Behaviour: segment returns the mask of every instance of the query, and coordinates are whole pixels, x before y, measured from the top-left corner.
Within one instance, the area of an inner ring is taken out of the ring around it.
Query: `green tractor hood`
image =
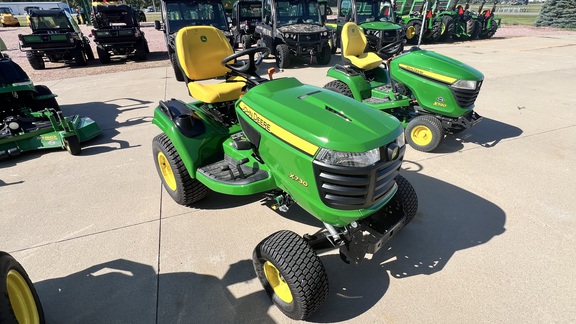
[[[385,22],[375,21],[373,22],[363,23],[359,25],[362,28],[368,30],[386,30],[384,31],[393,30],[397,30],[402,28],[398,25],[390,22]]]
[[[378,147],[395,140],[402,132],[402,128],[396,118],[374,109],[369,108],[353,99],[334,92],[317,87],[303,84],[293,78],[283,78],[271,82],[267,82],[251,89],[239,102],[239,108],[244,114],[270,133],[314,157],[320,147],[338,151],[363,152]]]
[[[418,49],[392,59],[390,63],[392,78],[399,80],[403,82],[407,83],[402,75],[408,72],[422,76],[422,77],[448,84],[452,84],[457,80],[467,80],[480,81],[484,79],[483,73],[466,64],[451,58],[435,52]]]

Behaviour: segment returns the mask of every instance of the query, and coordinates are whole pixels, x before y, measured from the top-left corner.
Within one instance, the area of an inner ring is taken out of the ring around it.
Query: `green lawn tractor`
[[[324,87],[352,98],[367,105],[392,115],[399,119],[404,127],[407,141],[416,150],[427,152],[432,151],[440,145],[447,133],[457,133],[472,127],[482,120],[474,110],[474,103],[479,93],[484,78],[482,73],[463,63],[434,52],[414,47],[401,55],[389,59],[386,67],[379,56],[373,53],[363,53],[365,38],[358,26],[349,22],[343,29],[343,55],[346,65],[337,65],[327,71],[327,76],[337,79],[328,83]]]
[[[33,84],[21,67],[6,56],[0,53],[0,101],[2,105],[0,109],[0,160],[15,156],[25,151],[54,148],[66,148],[73,156],[81,153],[80,143],[93,138],[102,132],[94,121],[87,117],[75,116],[63,116],[54,94],[46,86]]]
[[[375,253],[416,215],[418,201],[414,188],[399,173],[405,150],[403,129],[396,118],[365,107],[359,102],[328,90],[304,84],[293,78],[272,79],[273,71],[269,70],[267,79],[257,75],[257,65],[271,49],[256,46],[235,54],[223,34],[215,28],[195,26],[182,28],[176,36],[176,52],[191,96],[199,100],[188,104],[176,99],[161,102],[155,109],[153,121],[163,132],[153,139],[153,158],[165,190],[179,204],[193,206],[211,191],[231,195],[251,195],[261,193],[278,212],[284,212],[295,203],[323,223],[324,227],[315,233],[302,236],[287,230],[277,231],[258,244],[252,254],[255,271],[266,292],[283,313],[293,319],[304,319],[316,311],[328,297],[328,277],[317,251],[338,247],[344,262],[359,263],[365,255]],[[214,84],[195,82],[223,76],[226,81]],[[249,60],[235,60],[247,55]]]
[[[495,16],[494,12],[495,12],[498,1],[494,1],[493,5],[491,9],[483,9],[486,0],[483,0],[478,10],[477,16],[477,20],[478,20],[481,26],[479,36],[480,39],[487,39],[493,37],[497,30],[501,24],[501,19]]]
[[[461,23],[456,25],[455,36],[460,39],[465,40],[474,40],[478,38],[481,32],[481,23],[479,20],[479,14],[471,10],[470,9],[470,0],[467,0],[463,8],[464,12],[465,13],[461,14],[462,11],[459,7],[458,12],[458,18]]]
[[[438,0],[435,0],[435,4],[431,4],[426,0],[418,0],[412,2],[412,5],[407,14],[400,16],[401,20],[405,27],[405,36],[407,40],[407,43],[415,45],[420,43],[420,37],[424,41],[430,43],[438,41],[442,32],[442,22],[440,18],[436,16],[436,11],[438,8]],[[405,10],[401,7],[399,12],[405,12]],[[407,3],[403,1],[402,6],[405,6]],[[427,16],[425,20],[423,20],[423,16]]]
[[[379,53],[386,57],[392,56],[401,53],[404,47],[404,42],[397,42],[404,39],[404,28],[400,25],[396,23],[397,19],[390,0],[338,0],[338,11],[336,19],[327,20],[326,26],[334,31],[332,43],[333,54],[339,46],[341,49],[341,35],[344,24],[351,21],[356,23],[363,29],[367,39],[367,50]],[[388,45],[393,44],[393,46]]]
[[[40,324],[46,323],[41,303],[37,293],[28,275],[20,263],[9,254],[5,252],[0,251],[0,323]]]

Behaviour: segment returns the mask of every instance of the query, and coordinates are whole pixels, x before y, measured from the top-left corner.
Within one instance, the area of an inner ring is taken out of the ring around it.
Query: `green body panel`
[[[324,89],[302,84],[294,78],[285,78],[262,84],[250,90],[237,104],[237,115],[261,134],[259,153],[274,177],[277,187],[289,193],[296,202],[304,209],[322,221],[334,225],[342,226],[370,215],[387,203],[394,193],[378,204],[367,209],[353,210],[342,210],[327,207],[320,199],[313,168],[313,160],[318,151],[313,153],[304,151],[300,146],[289,143],[281,136],[273,133],[280,127],[303,141],[321,148],[328,148],[333,150],[353,152],[362,152],[385,145],[403,133],[402,128],[394,117],[382,114],[375,110],[366,109],[364,105],[354,100]],[[258,115],[247,113],[239,107],[243,105],[252,108]],[[338,114],[326,108],[337,110]],[[268,125],[269,121],[276,125]]]
[[[448,84],[435,80],[431,80],[420,75],[406,70],[399,67],[399,64],[404,64],[441,75],[460,80],[469,80],[480,81],[484,79],[483,74],[474,68],[461,62],[435,52],[424,50],[417,50],[394,58],[390,63],[391,76],[395,80],[405,84],[412,91],[420,106],[430,111],[444,116],[455,117],[460,117],[475,107],[472,105],[468,107],[460,108],[457,104]],[[443,97],[443,101],[437,99]]]
[[[374,22],[369,22],[360,24],[359,26],[364,29],[371,30],[397,30],[402,28],[398,25],[390,22],[380,22],[376,21]]]
[[[415,68],[434,73],[450,78],[461,80],[467,80],[482,81],[484,77],[482,73],[474,68],[461,62],[435,52],[424,50],[416,50],[398,56],[392,59],[389,64],[389,71],[383,68],[373,70],[376,76],[375,81],[367,82],[361,74],[350,75],[334,68],[329,69],[327,76],[340,80],[349,86],[355,99],[360,101],[373,97],[390,99],[390,101],[377,103],[365,102],[368,106],[385,111],[395,108],[408,107],[412,99],[416,99],[419,106],[430,112],[447,117],[458,118],[472,110],[474,105],[462,108],[457,104],[449,84],[428,78],[416,73],[401,68],[399,64],[405,64]],[[390,83],[391,79],[403,84],[408,87],[414,98],[403,96],[397,97],[392,89],[386,90],[381,90],[383,85]],[[405,127],[408,121],[407,116],[395,115]]]
[[[201,118],[206,128],[206,132],[199,136],[192,138],[187,137],[181,134],[169,117],[162,112],[159,107],[155,107],[152,123],[156,125],[168,136],[181,158],[189,173],[192,178],[196,178],[196,169],[201,166],[221,159],[222,155],[222,144],[231,134],[236,133],[241,130],[239,126],[234,126],[228,129],[213,121],[203,109],[201,102],[193,102],[186,105]]]

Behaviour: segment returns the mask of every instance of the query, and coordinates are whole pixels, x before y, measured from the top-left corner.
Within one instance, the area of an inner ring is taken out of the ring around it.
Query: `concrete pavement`
[[[318,323],[525,323],[576,322],[576,271],[573,261],[576,257],[576,205],[574,184],[576,180],[576,92],[576,35],[559,35],[551,37],[529,37],[422,46],[468,63],[484,73],[486,79],[476,104],[478,112],[486,118],[476,128],[445,140],[438,153],[422,153],[408,148],[402,174],[411,181],[419,196],[418,216],[383,250],[359,266],[345,265],[334,252],[320,256],[329,274],[330,294],[326,303],[308,320]],[[82,155],[74,157],[63,151],[35,152],[0,163],[0,221],[4,230],[0,238],[0,249],[15,255],[35,283],[49,323],[291,323],[268,299],[252,270],[251,253],[258,241],[283,228],[302,234],[315,231],[320,224],[296,206],[283,215],[261,206],[260,197],[231,197],[212,193],[194,209],[176,205],[162,188],[151,155],[151,141],[160,131],[150,123],[157,100],[176,98],[191,101],[183,84],[176,82],[170,67],[45,82],[56,94],[64,113],[88,115],[98,122],[105,133],[84,145]],[[321,86],[331,80],[325,77],[326,67],[301,65],[275,76],[296,76],[303,82]],[[332,65],[340,61],[339,54],[333,56]]]

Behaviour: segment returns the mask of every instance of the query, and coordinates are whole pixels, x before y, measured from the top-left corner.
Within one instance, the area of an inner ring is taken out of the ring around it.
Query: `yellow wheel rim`
[[[264,265],[264,272],[267,280],[273,289],[275,294],[283,301],[287,303],[291,303],[293,301],[293,297],[289,287],[277,268],[270,262],[266,261]]]
[[[407,39],[411,39],[415,36],[416,32],[415,27],[413,26],[409,26],[406,31],[406,37]]]
[[[425,146],[431,143],[433,138],[433,134],[431,130],[427,127],[423,125],[418,125],[411,130],[410,136],[413,142],[419,146]]]
[[[445,23],[441,23],[441,35],[443,35],[445,33],[446,29],[446,25]]]
[[[26,281],[18,271],[10,270],[7,276],[7,288],[9,300],[17,320],[20,324],[29,323],[39,323],[39,316],[35,301],[31,290]]]
[[[176,180],[173,172],[168,160],[164,154],[163,152],[159,152],[157,157],[157,161],[165,183],[166,183],[171,190],[175,191],[177,188]]]

